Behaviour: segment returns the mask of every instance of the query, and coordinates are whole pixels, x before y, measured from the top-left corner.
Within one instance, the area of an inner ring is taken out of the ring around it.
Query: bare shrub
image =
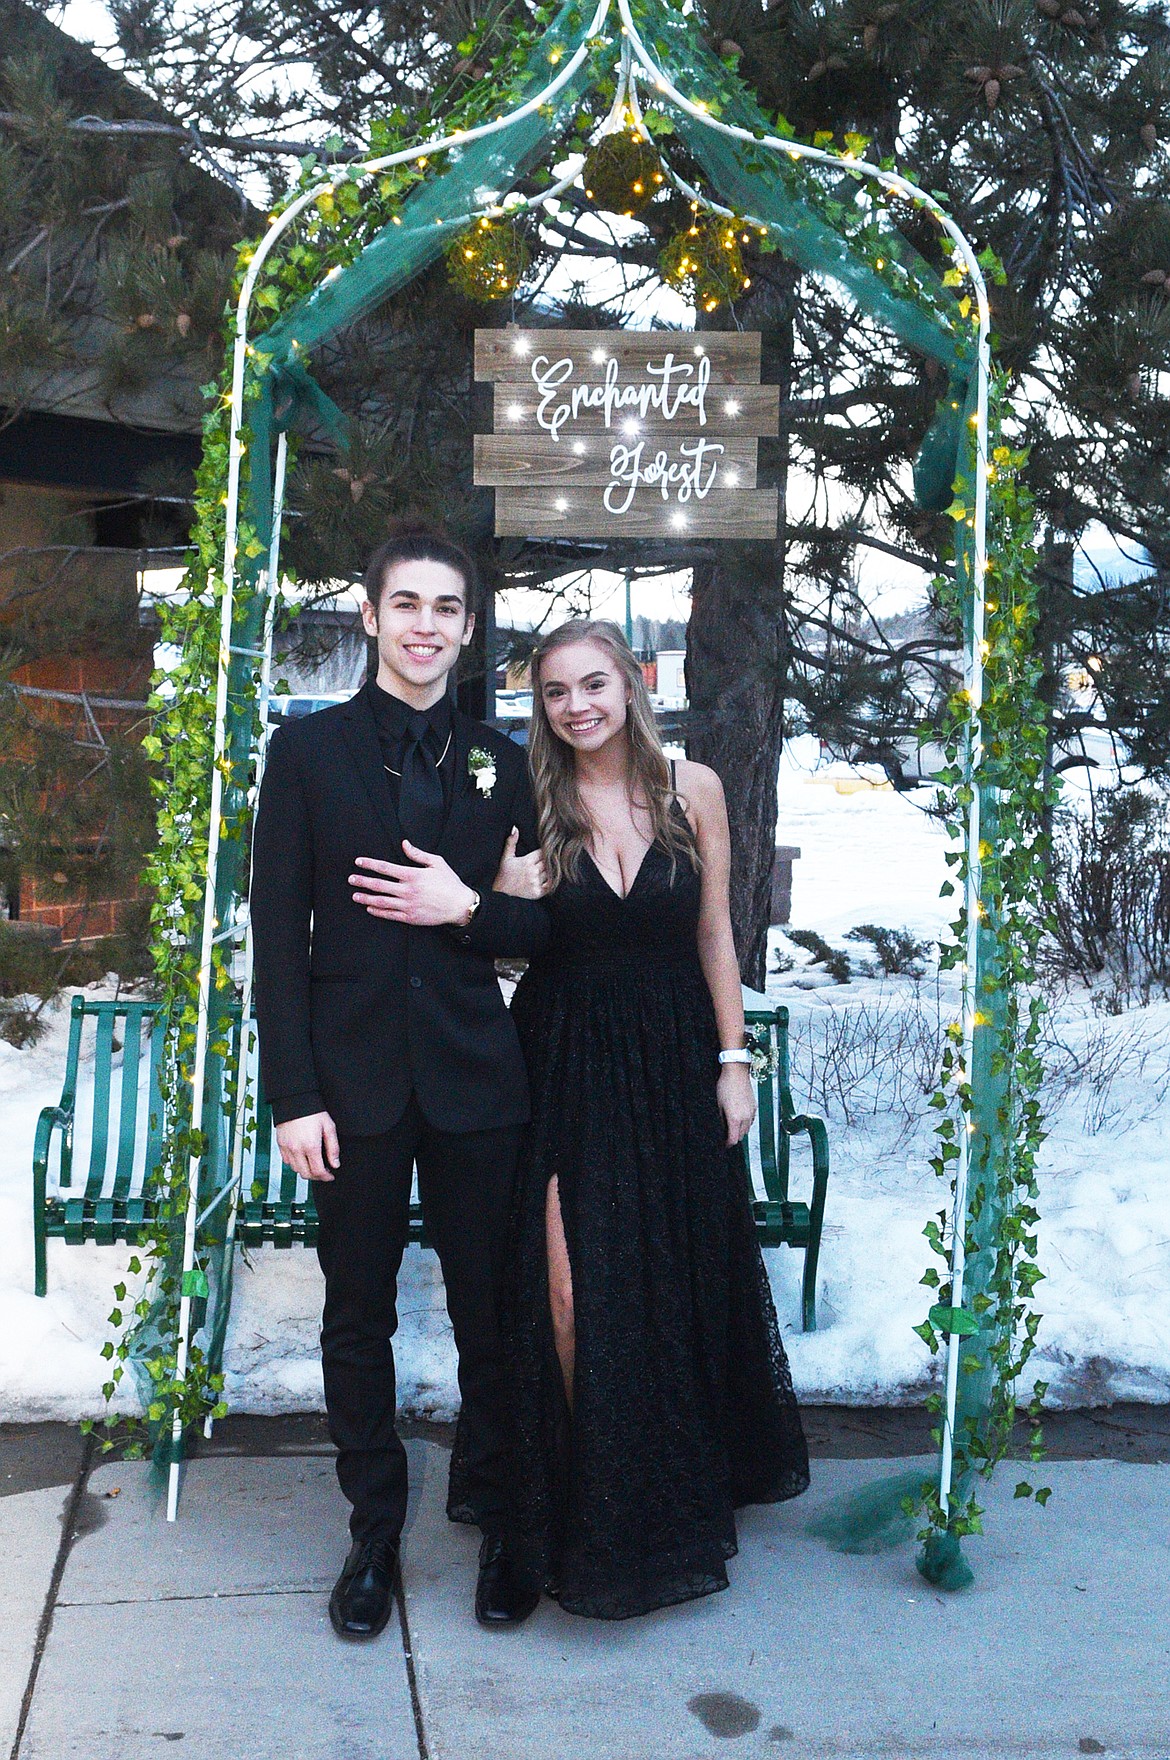
[[[790,1031],[794,1081],[814,1109],[852,1125],[864,1118],[891,1115],[899,1120],[906,1136],[924,1114],[924,1102],[937,1086],[945,1026],[950,1017],[937,982],[933,988],[917,984],[910,990],[880,991],[846,1007],[831,1007],[791,1019]]]
[[[1059,976],[1079,978],[1089,985],[1100,1010],[1117,1015],[1132,1001],[1146,1006],[1154,995],[1170,995],[1170,811],[1162,799],[1131,786],[1099,793],[1088,815],[1070,812],[1059,814],[1053,836],[1053,929],[1045,951],[1047,968]]]
[[[900,1127],[895,1142],[904,1144],[927,1113],[926,1102],[937,1087],[945,1028],[957,1016],[957,997],[944,993],[936,975],[935,983],[885,989],[843,1006],[830,1006],[791,1016],[790,1031],[793,1083],[798,1099],[828,1118],[850,1125],[881,1117],[893,1118]],[[1091,1013],[1061,1016],[1047,1012],[1039,1051],[1045,1072],[1040,1102],[1049,1118],[1076,1108],[1079,1126],[1089,1138],[1151,1116],[1170,1101],[1170,1022],[1152,1032],[1149,1015],[1137,1013],[1122,1019]]]
[[[1082,1125],[1086,1135],[1095,1136],[1124,1120],[1133,1122],[1135,1086],[1144,1094],[1139,1116],[1150,1116],[1170,1098],[1170,1026],[1151,1034],[1143,1019],[1088,1018],[1081,1021],[1061,1021],[1048,1014],[1040,1051],[1046,1072],[1041,1097],[1046,1112],[1054,1114],[1071,1105],[1080,1105]]]

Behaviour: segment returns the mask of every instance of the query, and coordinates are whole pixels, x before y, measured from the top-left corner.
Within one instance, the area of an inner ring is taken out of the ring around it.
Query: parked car
[[[270,700],[270,720],[276,722],[295,719],[310,715],[335,704],[349,701],[356,693],[347,689],[346,691],[323,694],[292,693],[282,696],[274,695]]]

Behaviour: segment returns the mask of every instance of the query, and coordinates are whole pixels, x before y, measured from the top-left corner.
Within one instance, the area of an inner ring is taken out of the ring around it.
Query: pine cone
[[[1158,145],[1159,139],[1156,126],[1153,122],[1148,122],[1140,129],[1140,137],[1146,147],[1152,150]]]
[[[966,68],[965,77],[972,82],[982,85],[994,75],[991,67],[983,65],[976,65]]]
[[[192,326],[192,320],[190,314],[185,311],[181,311],[176,316],[175,325],[181,337],[186,338],[190,333]]]
[[[1131,395],[1135,400],[1140,398],[1142,394],[1142,382],[1140,373],[1134,372],[1128,376],[1126,383],[1127,387]]]
[[[157,323],[157,316],[153,313],[143,313],[138,315],[135,321],[135,327],[141,330],[147,330],[153,328]]]
[[[1063,11],[1060,15],[1060,22],[1069,28],[1088,29],[1088,22],[1083,14],[1074,8],[1070,8]]]
[[[742,58],[743,50],[740,44],[732,39],[726,38],[719,44],[719,53],[721,57],[737,56]]]
[[[1058,19],[1063,9],[1063,0],[1037,0],[1038,10],[1049,19]]]
[[[1147,285],[1170,286],[1170,273],[1160,269],[1154,269],[1145,273],[1141,278],[1142,284]]]
[[[873,22],[867,22],[864,26],[862,32],[862,43],[866,52],[872,54],[877,46],[880,35],[878,25]]]
[[[338,467],[333,470],[333,474],[348,485],[352,501],[355,505],[360,502],[364,495],[367,485],[377,480],[372,472],[358,478],[345,467]]]
[[[999,79],[991,78],[985,82],[983,90],[988,109],[994,109],[997,105],[1001,89],[1001,85]]]

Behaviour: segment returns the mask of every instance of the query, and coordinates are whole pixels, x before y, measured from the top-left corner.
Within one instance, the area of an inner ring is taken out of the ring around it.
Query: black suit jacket
[[[521,852],[535,847],[535,819],[523,750],[505,736],[454,711],[452,796],[437,850],[483,900],[468,931],[406,926],[375,919],[354,902],[348,878],[359,854],[402,862],[401,835],[367,695],[362,691],[351,701],[287,724],[272,737],[256,815],[251,886],[255,1004],[263,1086],[277,1122],[326,1109],[342,1133],[373,1136],[399,1121],[413,1090],[428,1121],[453,1133],[521,1123],[528,1119],[528,1090],[516,1031],[498,987],[493,961],[499,955],[535,956],[548,944],[546,907],[490,890],[510,828],[519,826]],[[497,775],[490,793],[480,790],[467,762],[474,746],[493,755]]]

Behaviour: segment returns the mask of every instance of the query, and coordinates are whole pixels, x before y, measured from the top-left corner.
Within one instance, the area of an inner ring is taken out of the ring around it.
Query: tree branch
[[[341,148],[329,149],[318,143],[304,141],[266,140],[261,138],[233,136],[198,130],[197,144],[243,153],[301,157],[314,154],[323,161],[332,163],[351,160],[360,154],[360,149],[344,144]],[[148,121],[113,121],[90,116],[68,120],[66,125],[71,131],[102,136],[129,136],[171,138],[190,146],[194,145],[191,128],[185,125]],[[13,112],[0,112],[0,127],[26,127],[28,120]]]

